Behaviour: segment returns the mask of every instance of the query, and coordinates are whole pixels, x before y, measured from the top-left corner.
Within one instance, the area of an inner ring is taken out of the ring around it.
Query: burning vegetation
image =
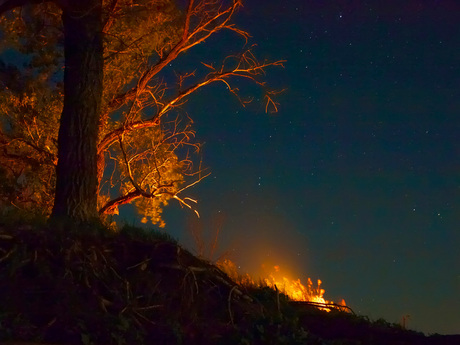
[[[276,265],[270,272],[264,272],[263,277],[259,278],[259,282],[257,282],[249,274],[239,275],[236,265],[230,260],[226,259],[218,263],[218,266],[235,281],[242,285],[265,285],[288,296],[290,300],[297,302],[303,302],[317,307],[322,310],[330,312],[333,309],[344,311],[351,312],[344,299],[339,303],[326,300],[324,297],[325,290],[321,288],[322,281],[318,278],[316,287],[309,277],[305,286],[302,282],[300,278],[294,279],[287,277],[285,273],[281,272],[280,266]]]
[[[116,232],[95,226],[69,228],[50,225],[5,225],[0,219],[0,343],[105,344],[109,345],[140,344],[234,345],[239,344],[281,345],[356,344],[383,345],[390,344],[413,345],[444,345],[458,343],[459,337],[426,336],[380,320],[371,323],[368,318],[338,310],[323,299],[324,291],[319,283],[316,287],[309,279],[305,286],[298,280],[283,279],[279,268],[257,283],[249,276],[238,275],[235,265],[230,261],[223,261],[218,267],[193,255],[164,233],[149,232],[128,226]],[[328,314],[320,308],[331,309]]]

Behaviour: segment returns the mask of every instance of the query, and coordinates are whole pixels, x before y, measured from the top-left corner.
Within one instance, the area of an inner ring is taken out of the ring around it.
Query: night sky
[[[338,301],[343,298],[354,311],[375,320],[381,317],[398,324],[403,316],[410,315],[407,327],[427,333],[460,333],[460,134],[460,3],[454,0],[380,1],[247,0],[237,16],[237,23],[252,34],[251,43],[258,43],[254,51],[261,59],[286,59],[285,68],[268,70],[267,81],[272,86],[286,91],[278,97],[280,105],[278,114],[265,114],[264,104],[255,102],[244,109],[222,86],[212,86],[196,95],[185,107],[194,120],[198,141],[204,142],[203,163],[211,169],[212,175],[188,192],[199,200],[200,220],[173,202],[166,211],[167,231],[187,247],[194,250],[189,229],[203,227],[210,235],[219,229],[218,249],[213,259],[224,254],[238,264],[243,272],[256,273],[262,264],[278,266],[305,282],[307,277],[322,280],[326,299]],[[180,70],[196,57],[207,62],[219,62],[217,51],[245,44],[229,34],[210,41],[177,63]],[[137,222],[129,216],[127,222]]]

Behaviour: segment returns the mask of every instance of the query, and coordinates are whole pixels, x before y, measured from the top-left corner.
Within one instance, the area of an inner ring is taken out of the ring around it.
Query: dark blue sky
[[[194,118],[198,140],[204,142],[204,165],[211,167],[212,175],[189,193],[199,199],[198,209],[202,216],[200,226],[190,213],[173,204],[166,211],[167,230],[190,248],[194,248],[187,228],[194,224],[211,233],[220,230],[218,255],[226,252],[244,270],[255,272],[261,264],[277,264],[304,280],[308,277],[322,279],[327,299],[338,300],[342,298],[357,312],[375,319],[382,317],[391,322],[399,322],[404,315],[411,315],[408,327],[428,333],[460,333],[460,160],[460,3],[454,0],[432,1],[378,1],[248,0],[238,15],[237,23],[253,35],[251,42],[259,44],[254,52],[261,58],[286,59],[286,69],[270,70],[266,78],[271,85],[286,90],[279,98],[280,106],[278,114],[264,114],[264,105],[256,103],[244,109],[220,87],[215,86],[201,92],[187,104],[186,110]],[[204,45],[194,53],[204,61],[217,61],[214,49]],[[208,42],[219,50],[236,44],[230,35]]]

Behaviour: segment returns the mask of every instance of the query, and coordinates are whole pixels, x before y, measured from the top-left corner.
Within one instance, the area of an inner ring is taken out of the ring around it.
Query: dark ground
[[[327,313],[305,303],[292,302],[284,295],[265,286],[240,285],[231,280],[218,266],[194,256],[164,234],[150,233],[134,228],[125,228],[117,234],[98,227],[77,228],[41,226],[4,226],[0,225],[0,341],[12,344],[38,343],[57,344],[215,344],[362,344],[438,345],[460,344],[460,335],[450,336],[433,335],[428,337],[421,333],[407,330],[383,320],[371,322],[365,317],[337,310]]]

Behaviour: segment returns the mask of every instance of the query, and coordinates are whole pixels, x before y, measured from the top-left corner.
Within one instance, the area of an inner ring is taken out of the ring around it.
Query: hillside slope
[[[373,323],[362,317],[340,311],[324,312],[307,304],[289,301],[287,297],[265,286],[239,286],[216,266],[193,255],[164,234],[127,227],[117,233],[95,226],[85,228],[18,226],[0,226],[0,342],[29,342],[63,344],[243,344],[427,344],[437,345],[460,343],[460,337],[433,336],[429,337],[382,322]]]

